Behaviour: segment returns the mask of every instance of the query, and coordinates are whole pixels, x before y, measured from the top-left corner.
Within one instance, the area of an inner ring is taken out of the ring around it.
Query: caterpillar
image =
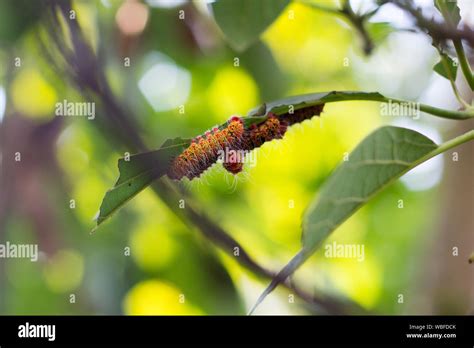
[[[290,126],[296,123],[300,123],[306,120],[311,119],[314,115],[319,116],[324,108],[324,103],[319,105],[310,106],[299,110],[296,110],[292,113],[286,113],[279,116],[280,119],[285,121]]]
[[[193,139],[189,147],[185,150],[173,160],[167,172],[168,177],[174,180],[181,180],[184,176],[191,180],[198,177],[215,163],[216,163],[222,150],[225,152],[230,150],[239,151],[250,151],[261,146],[266,142],[283,138],[288,126],[301,122],[321,113],[324,107],[324,104],[304,108],[291,113],[287,113],[283,114],[278,117],[271,113],[265,121],[257,125],[255,124],[246,129],[241,118],[237,116],[231,117],[228,121],[226,127],[221,130],[216,127]],[[243,167],[243,159],[237,156],[223,162],[223,167],[232,174],[236,174],[242,171]]]
[[[266,121],[258,125],[253,125],[244,133],[243,138],[243,149],[249,151],[259,147],[266,142],[276,139],[282,139],[287,129],[288,125],[286,121],[280,121],[275,115],[270,113],[270,114]]]
[[[204,136],[199,136],[193,139],[189,147],[173,160],[167,172],[168,177],[174,180],[179,180],[186,176],[190,180],[199,176],[217,161],[220,151],[224,151],[228,149],[238,148],[242,141],[242,137],[244,133],[244,126],[241,118],[233,115],[228,122],[227,126],[221,130],[215,126],[211,131],[205,132]]]

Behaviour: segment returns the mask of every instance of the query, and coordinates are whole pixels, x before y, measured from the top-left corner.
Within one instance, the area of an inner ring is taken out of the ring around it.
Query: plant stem
[[[306,105],[310,106],[333,102],[350,101],[356,100],[365,101],[374,101],[401,104],[414,104],[419,105],[419,110],[430,114],[436,116],[449,119],[461,120],[474,118],[474,110],[470,108],[470,109],[462,111],[441,109],[430,105],[398,99],[390,98],[384,96],[378,93],[368,92],[354,92],[342,91],[338,92],[332,92],[325,96],[313,102],[307,102]]]
[[[474,30],[470,27],[466,25],[459,29],[448,26],[444,23],[440,23],[431,18],[424,17],[418,7],[416,7],[413,1],[391,0],[390,2],[411,15],[416,21],[418,28],[426,30],[431,37],[440,40],[450,39],[451,40],[464,40],[472,47],[474,47]]]
[[[415,162],[421,163],[427,160],[452,148],[472,140],[474,139],[474,130],[471,130],[461,135],[447,141],[441,144],[434,150],[430,152],[421,158],[417,161]]]
[[[462,71],[471,89],[474,90],[474,80],[470,66],[465,54],[461,39],[452,39],[461,68]],[[443,17],[450,28],[456,29],[458,22],[454,21],[447,8],[444,2],[440,1],[438,4],[440,12],[442,13]],[[452,82],[455,83],[455,76]]]
[[[464,76],[472,91],[474,91],[474,77],[470,66],[466,56],[464,50],[461,40],[457,39],[458,40],[453,40],[453,42],[459,62],[462,71]]]
[[[366,18],[362,16],[357,15],[353,10],[349,1],[346,1],[343,6],[341,12],[353,26],[360,36],[363,42],[363,49],[365,54],[368,55],[371,53],[374,47],[374,44],[366,28]]]
[[[459,93],[459,92],[455,83],[456,77],[457,76],[451,76],[451,72],[448,61],[445,59],[445,55],[442,50],[438,47],[436,47],[440,56],[441,62],[445,70],[451,85],[453,92],[454,93],[456,98],[463,107],[467,109],[471,106],[466,102],[464,100]]]

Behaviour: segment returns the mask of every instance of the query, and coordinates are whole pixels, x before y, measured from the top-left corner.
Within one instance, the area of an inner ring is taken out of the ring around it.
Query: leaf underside
[[[106,193],[101,205],[97,219],[97,226],[107,219],[122,206],[154,181],[166,173],[170,162],[172,158],[178,155],[189,145],[190,141],[186,139],[177,138],[168,140],[157,150],[130,156],[128,161],[123,158],[118,161],[118,166],[120,175],[114,187]]]
[[[289,107],[292,106],[295,111],[300,110],[304,108],[336,101],[347,101],[354,100],[356,97],[361,100],[377,100],[384,101],[384,96],[377,92],[367,92],[345,91],[332,91],[328,92],[314,93],[295,96],[277,100],[263,104],[249,111],[248,116],[266,115],[270,112],[277,115],[281,115],[286,113],[289,111]]]
[[[368,136],[353,150],[348,159],[339,166],[324,184],[318,196],[309,206],[303,218],[302,249],[275,277],[259,298],[251,312],[256,308],[273,289],[290,275],[314,253],[328,236],[340,225],[373,197],[402,175],[422,162],[425,156],[438,147],[432,140],[413,130],[391,126],[387,126],[378,129]]]

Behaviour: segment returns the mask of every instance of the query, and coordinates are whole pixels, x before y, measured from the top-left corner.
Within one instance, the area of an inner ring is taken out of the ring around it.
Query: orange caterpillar
[[[287,123],[284,121],[280,121],[275,115],[270,113],[266,121],[258,125],[253,124],[249,129],[245,131],[239,144],[239,148],[236,150],[250,151],[261,146],[266,142],[276,139],[282,139],[287,129]],[[244,162],[236,160],[235,161],[225,162],[223,164],[224,168],[232,174],[236,174],[242,171]]]
[[[235,149],[239,147],[242,141],[242,137],[244,133],[244,126],[240,117],[234,116],[228,121],[228,126],[220,131],[216,126],[211,131],[207,131],[203,136],[199,136],[194,139],[189,147],[174,159],[167,173],[170,178],[175,180],[179,180],[186,176],[190,180],[199,176],[216,162],[219,156],[220,151],[224,151],[227,149]]]
[[[199,176],[216,162],[219,158],[221,151],[226,152],[231,150],[247,152],[252,150],[261,146],[266,142],[276,139],[281,139],[284,135],[288,126],[310,119],[314,116],[319,116],[324,108],[324,104],[309,106],[293,112],[283,114],[278,117],[271,113],[265,121],[257,125],[255,123],[246,130],[240,117],[234,116],[230,118],[225,128],[220,130],[215,126],[212,131],[208,131],[202,136],[195,137],[187,149],[173,160],[167,174],[171,179],[179,180],[185,177],[191,180]],[[236,174],[242,171],[243,167],[243,159],[238,156],[223,162],[223,166],[229,173]]]
[[[186,150],[174,159],[167,173],[170,178],[174,180],[181,180],[184,176],[191,180],[198,177],[218,160],[221,151],[250,151],[261,146],[266,142],[276,139],[281,139],[284,135],[289,124],[285,121],[280,121],[275,115],[270,114],[267,120],[258,125],[252,125],[249,129],[245,129],[242,121],[239,117],[234,116],[229,120],[226,128],[220,130],[216,127],[211,131],[207,131],[203,136],[199,136],[194,139]],[[242,171],[243,167],[242,158],[238,157],[223,163],[223,167],[232,174],[236,174]]]

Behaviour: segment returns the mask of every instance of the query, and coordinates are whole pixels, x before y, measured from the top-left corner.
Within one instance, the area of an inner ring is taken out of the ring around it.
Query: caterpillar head
[[[223,165],[224,168],[229,172],[235,175],[236,174],[240,173],[243,169],[243,163],[241,162],[224,162]]]
[[[242,119],[238,116],[235,116],[235,115],[231,117],[228,121],[228,123],[237,122],[235,121],[242,123]]]

